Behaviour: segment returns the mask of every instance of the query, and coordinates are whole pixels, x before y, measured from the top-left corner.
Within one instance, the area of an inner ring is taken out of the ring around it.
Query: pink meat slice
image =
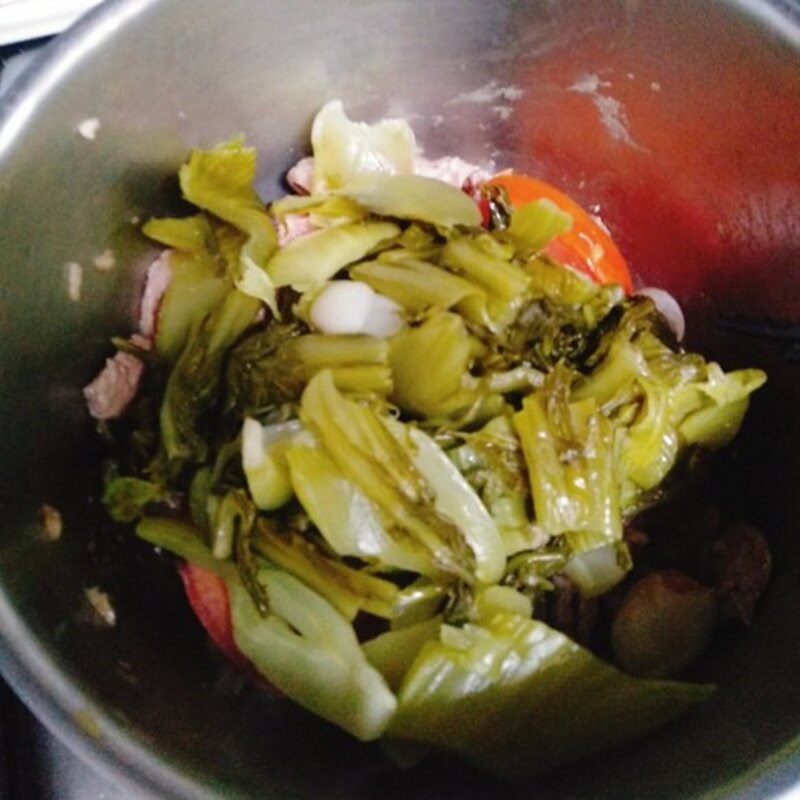
[[[83,392],[90,415],[97,420],[111,420],[121,416],[137,393],[145,366],[141,359],[130,353],[120,351],[112,358],[107,359],[103,368],[91,383],[84,387]],[[149,350],[156,332],[158,311],[164,294],[169,285],[172,275],[169,265],[170,250],[165,250],[149,266],[141,302],[139,319],[140,333],[134,334],[129,341],[143,350]]]
[[[156,331],[158,310],[164,294],[170,283],[172,275],[169,265],[171,250],[166,250],[152,262],[148,268],[145,286],[142,297],[140,309],[139,324],[140,331],[144,336],[152,338]]]
[[[464,160],[456,156],[447,156],[433,160],[428,159],[422,156],[416,156],[414,160],[414,173],[420,176],[439,180],[470,193],[482,183],[489,179],[493,175],[488,170]]]
[[[137,356],[126,352],[119,352],[112,358],[107,359],[103,368],[94,380],[83,389],[90,415],[98,420],[108,420],[118,418],[123,413],[137,393],[145,365]],[[132,343],[144,350],[150,349],[151,345],[150,339],[135,333],[131,338]]]
[[[309,215],[299,214],[286,214],[282,221],[276,223],[279,244],[282,248],[293,241],[317,230],[310,220]]]
[[[456,156],[447,156],[432,160],[420,155],[414,157],[414,173],[423,177],[438,179],[470,193],[482,183],[490,178],[492,173],[484,168],[466,161]],[[310,194],[312,185],[314,169],[314,157],[305,157],[299,161],[287,172],[286,179],[291,188],[299,194]]]
[[[287,172],[286,179],[289,185],[297,194],[304,195],[310,194],[313,179],[314,161],[314,157],[305,157],[300,160]]]

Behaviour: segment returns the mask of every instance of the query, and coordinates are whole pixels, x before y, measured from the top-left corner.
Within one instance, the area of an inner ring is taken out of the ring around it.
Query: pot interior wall
[[[800,371],[783,357],[788,345],[725,334],[715,322],[726,313],[800,321],[800,158],[800,27],[765,4],[674,2],[541,2],[298,0],[292,3],[132,0],[113,4],[57,44],[24,95],[11,99],[0,135],[0,235],[3,380],[0,413],[5,456],[0,464],[0,627],[7,666],[26,671],[32,694],[51,691],[95,738],[94,753],[113,752],[157,795],[391,798],[496,795],[497,784],[464,768],[435,763],[398,774],[375,746],[365,746],[243,683],[212,650],[187,609],[172,566],[103,521],[96,494],[102,449],[83,408],[80,388],[103,363],[110,336],[131,327],[143,267],[152,254],[132,221],[177,208],[174,173],[188,150],[244,132],[261,153],[260,184],[265,198],[277,193],[282,173],[306,150],[310,119],[324,100],[340,96],[353,117],[407,116],[429,155],[453,154],[543,176],[603,216],[641,283],[661,285],[675,293],[689,311],[691,340],[728,366],[763,366],[770,372],[723,477],[732,508],[768,532],[775,555],[775,576],[754,626],[725,638],[703,667],[704,676],[720,681],[719,697],[700,712],[639,744],[536,783],[536,797],[685,797],[758,785],[763,792],[794,776],[782,767],[757,775],[775,755],[797,760],[793,742],[800,727],[799,533]],[[112,630],[93,625],[83,590],[97,584],[112,596],[119,620]],[[48,543],[39,532],[37,510],[44,501],[62,509],[65,525],[62,540]],[[84,264],[82,299],[68,300],[64,264]],[[110,246],[119,264],[109,275],[93,271],[90,260]],[[94,142],[76,135],[76,125],[94,116],[101,122]],[[140,745],[162,761],[144,759]]]

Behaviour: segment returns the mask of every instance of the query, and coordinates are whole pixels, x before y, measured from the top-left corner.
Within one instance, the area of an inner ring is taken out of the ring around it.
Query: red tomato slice
[[[211,639],[230,660],[240,665],[248,663],[236,646],[233,636],[229,598],[227,589],[223,581],[211,571],[197,565],[185,562],[178,568],[190,606]]]
[[[190,606],[211,639],[231,662],[241,668],[258,682],[273,696],[280,697],[282,693],[257,671],[250,661],[241,653],[234,640],[228,591],[222,579],[209,570],[195,564],[184,562],[178,568]]]
[[[599,283],[617,283],[630,295],[632,291],[632,280],[626,263],[612,239],[604,229],[572,199],[547,183],[531,177],[514,173],[504,173],[491,179],[488,184],[504,188],[512,205],[518,206],[546,198],[573,217],[573,228],[555,239],[545,248],[545,252],[555,260],[580,271]]]

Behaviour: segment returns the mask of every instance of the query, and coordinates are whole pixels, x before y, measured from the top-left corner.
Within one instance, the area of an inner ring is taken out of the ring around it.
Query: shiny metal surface
[[[291,3],[256,0],[112,0],[55,43],[3,103],[0,125],[0,326],[3,334],[0,424],[0,665],[21,696],[83,755],[154,798],[494,796],[500,789],[484,776],[434,765],[398,774],[375,746],[360,746],[323,724],[238,682],[210,649],[187,610],[171,567],[104,525],[95,498],[99,452],[78,391],[103,360],[109,336],[131,317],[142,267],[151,253],[131,220],[177,206],[174,172],[189,148],[244,132],[262,154],[259,184],[265,197],[277,191],[282,173],[305,150],[310,119],[325,99],[342,97],[353,116],[406,115],[431,156],[449,153],[538,172],[602,211],[642,280],[664,284],[681,296],[699,324],[710,311],[750,311],[800,320],[800,284],[793,275],[800,258],[800,25],[795,4],[689,2],[501,0],[295,0]],[[798,505],[800,418],[784,413],[800,399],[799,379],[762,345],[736,341],[736,362],[765,364],[774,377],[757,410],[764,425],[745,435],[743,457],[752,470],[737,497],[771,533],[779,569],[757,626],[721,644],[705,668],[723,686],[719,698],[701,713],[638,745],[537,783],[537,797],[764,797],[791,787],[800,773],[800,673]],[[113,630],[91,624],[82,590],[98,584],[112,595],[120,620]],[[60,507],[66,523],[61,542],[46,542],[39,531],[35,512],[43,501]],[[67,299],[65,263],[84,264],[81,302]],[[117,254],[118,269],[102,275],[91,270],[91,258],[109,246]],[[93,142],[75,133],[80,121],[96,116],[101,125]],[[726,344],[700,324],[697,335],[715,352]]]
[[[0,682],[0,799],[5,800],[141,800],[142,795],[128,787],[122,789],[106,777],[99,774],[90,763],[76,756],[62,741],[47,730],[13,694],[8,686]]]

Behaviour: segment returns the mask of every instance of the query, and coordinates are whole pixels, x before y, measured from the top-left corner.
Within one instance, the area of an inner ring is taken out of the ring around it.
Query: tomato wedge
[[[190,606],[210,638],[229,660],[249,675],[273,696],[280,697],[282,693],[265,679],[238,648],[234,639],[228,590],[222,579],[212,572],[195,564],[184,562],[178,568]]]
[[[557,237],[545,247],[545,252],[556,261],[576,269],[601,284],[618,283],[628,295],[632,292],[632,281],[626,262],[608,233],[570,197],[547,183],[531,177],[511,172],[498,175],[488,181],[489,185],[503,187],[512,205],[516,207],[542,199],[548,199],[573,218],[573,226],[571,230]]]
[[[242,665],[248,662],[236,647],[233,635],[230,606],[227,588],[221,578],[210,571],[197,565],[185,562],[178,569],[190,606],[211,639],[230,660]]]

